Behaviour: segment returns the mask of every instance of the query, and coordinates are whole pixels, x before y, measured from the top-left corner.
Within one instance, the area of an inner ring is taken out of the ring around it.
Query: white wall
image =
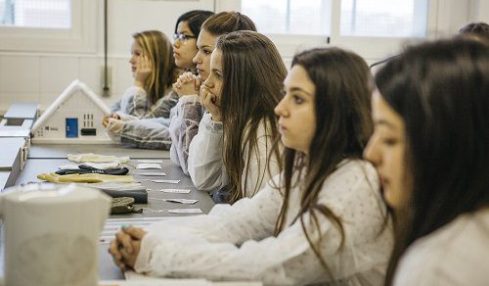
[[[85,54],[61,53],[40,53],[12,52],[0,51],[0,115],[14,102],[40,102],[42,111],[68,86],[70,82],[77,78],[85,82],[98,94],[102,94],[103,62],[103,1],[98,0],[98,15],[92,18],[97,22],[97,52]],[[108,0],[109,22],[108,52],[109,56],[108,63],[111,71],[110,82],[110,88],[111,96],[103,99],[108,103],[115,101],[127,87],[131,85],[132,79],[128,62],[132,33],[148,29],[159,29],[166,33],[170,38],[173,33],[175,22],[179,15],[189,10],[196,9],[214,10],[214,0],[185,0],[163,1],[139,0]]]
[[[71,81],[77,78],[85,82],[98,94],[102,94],[103,36],[103,1],[98,0],[98,13],[93,20],[97,22],[97,49],[95,53],[81,54],[59,53],[30,53],[11,51],[0,51],[0,115],[14,102],[39,102],[42,110],[53,101]],[[200,9],[213,10],[215,6],[218,11],[227,10],[235,6],[236,0],[167,0],[163,1],[145,0],[109,0],[109,65],[111,69],[110,84],[111,96],[103,99],[109,103],[117,99],[132,81],[128,63],[131,38],[132,33],[147,29],[160,29],[171,37],[177,17],[184,12],[193,9]],[[436,19],[430,19],[436,28],[435,36],[447,36],[457,31],[459,27],[467,22],[476,20],[489,22],[489,0],[439,0],[437,9],[439,9]],[[379,56],[371,56],[371,50],[367,53],[358,48],[358,52],[372,62]],[[355,48],[355,43],[351,43],[351,48]],[[398,47],[392,47],[393,53]]]
[[[473,0],[472,8],[471,13],[471,19],[474,19],[474,21],[480,21],[484,22],[489,23],[489,1],[485,0]]]

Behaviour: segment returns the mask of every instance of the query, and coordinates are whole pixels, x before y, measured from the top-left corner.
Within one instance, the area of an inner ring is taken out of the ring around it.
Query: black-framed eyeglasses
[[[177,33],[173,34],[173,37],[174,41],[178,40],[184,42],[190,39],[194,39],[197,37],[195,36],[188,35],[181,33]]]

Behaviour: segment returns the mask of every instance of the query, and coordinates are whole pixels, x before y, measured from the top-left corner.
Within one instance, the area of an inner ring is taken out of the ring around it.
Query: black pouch
[[[144,211],[141,209],[136,209],[134,205],[135,201],[135,199],[130,197],[117,197],[119,198],[114,198],[112,199],[111,210],[111,214],[124,214],[137,213],[141,213]]]
[[[147,204],[148,202],[148,193],[146,189],[134,190],[125,190],[121,189],[117,190],[100,188],[101,191],[110,196],[113,198],[122,197],[128,197],[133,198],[135,199],[135,203],[142,204]]]
[[[215,204],[227,204],[230,202],[231,196],[230,191],[228,185],[224,186],[211,193],[211,197]]]
[[[76,174],[83,174],[96,173],[100,174],[117,175],[125,175],[129,172],[128,168],[124,167],[120,168],[104,169],[97,169],[89,166],[83,165],[79,165],[79,169],[61,169],[56,171],[55,173],[59,175]]]

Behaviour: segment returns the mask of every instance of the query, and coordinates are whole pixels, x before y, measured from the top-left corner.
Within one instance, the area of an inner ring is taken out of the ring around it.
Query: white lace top
[[[170,91],[163,97],[159,99],[152,105],[149,104],[147,93],[142,87],[132,86],[127,89],[119,100],[111,107],[111,111],[117,113],[122,117],[127,117],[128,114],[131,119],[157,118],[160,117],[169,118],[171,108],[177,104],[178,99],[178,95],[170,89]]]
[[[229,180],[223,161],[223,123],[212,121],[210,113],[205,113],[200,123],[197,135],[195,136],[190,144],[188,160],[188,171],[194,185],[200,190],[212,192],[228,184]],[[257,140],[257,148],[250,150],[249,144],[244,147],[243,158],[245,165],[243,169],[241,186],[244,191],[243,196],[250,197],[262,189],[271,178],[268,174],[276,175],[279,171],[279,166],[276,157],[272,155],[270,165],[268,162],[268,156],[272,148],[273,141],[270,135],[266,135],[271,132],[262,120],[256,132]],[[249,152],[251,152],[249,166],[247,160]],[[248,128],[243,132],[247,133]]]
[[[431,286],[444,285],[459,285],[482,286],[489,285],[489,208],[472,214],[461,215],[450,223],[425,237],[419,239],[409,248],[399,264],[394,280],[394,285],[398,286],[405,285]]]
[[[343,249],[337,250],[341,239],[340,233],[330,220],[318,213],[321,228],[319,232],[310,226],[309,212],[305,215],[304,219],[313,239],[321,236],[320,250],[333,276],[328,275],[313,252],[304,235],[300,222],[291,223],[299,209],[299,189],[292,190],[285,228],[277,237],[273,236],[274,228],[283,199],[281,193],[269,185],[252,198],[241,199],[232,206],[226,205],[216,205],[208,215],[188,217],[171,218],[153,225],[142,241],[141,249],[135,267],[137,272],[158,276],[189,277],[199,277],[214,280],[259,280],[272,285],[296,285],[316,283],[336,285],[381,285],[384,278],[386,266],[392,246],[392,234],[389,221],[385,219],[386,209],[379,192],[378,178],[374,169],[370,164],[359,160],[342,162],[336,171],[327,178],[319,195],[318,203],[328,206],[343,222],[346,236]]]

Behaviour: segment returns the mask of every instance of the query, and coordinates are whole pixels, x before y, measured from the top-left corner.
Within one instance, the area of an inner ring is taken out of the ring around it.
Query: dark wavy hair
[[[285,78],[287,70],[277,49],[273,42],[264,35],[251,31],[236,31],[219,37],[215,48],[222,51],[222,62],[223,82],[220,102],[223,126],[224,140],[223,157],[226,170],[230,179],[229,190],[230,194],[229,201],[233,202],[245,196],[245,190],[249,187],[248,176],[249,170],[244,170],[245,166],[249,166],[252,154],[257,150],[257,132],[260,126],[264,123],[267,134],[270,138],[270,151],[272,147],[272,142],[279,139],[279,134],[277,126],[277,119],[273,110],[282,98],[282,83]],[[268,162],[258,162],[259,170],[261,176],[255,187],[253,193],[257,192],[267,172]],[[280,161],[280,154],[277,149],[274,154],[276,163]],[[245,149],[247,149],[248,156],[244,159]]]
[[[376,83],[381,95],[386,101],[403,119],[405,126],[406,149],[405,176],[409,182],[406,202],[396,211],[395,226],[395,244],[386,276],[386,284],[391,286],[400,257],[415,240],[429,234],[452,221],[461,214],[474,212],[489,205],[489,181],[487,177],[489,173],[489,48],[481,42],[465,38],[457,38],[449,40],[442,40],[409,47],[398,57],[392,60],[379,70],[375,78]]]
[[[370,111],[371,79],[369,69],[365,61],[357,54],[337,48],[317,48],[299,53],[293,58],[292,66],[299,65],[305,69],[309,78],[315,84],[316,92],[314,97],[316,120],[316,130],[309,148],[307,159],[303,153],[285,147],[284,156],[283,182],[278,187],[283,190],[284,201],[274,230],[277,236],[284,228],[294,173],[305,171],[300,183],[302,192],[300,204],[300,210],[295,220],[299,219],[311,247],[325,269],[329,272],[329,269],[321,255],[319,245],[321,241],[312,241],[302,217],[306,212],[310,212],[313,224],[319,231],[319,221],[316,215],[321,214],[332,220],[339,230],[342,236],[341,248],[343,244],[345,235],[342,222],[327,206],[318,204],[318,196],[325,180],[335,171],[338,164],[345,159],[361,159],[364,148],[373,130]]]
[[[487,23],[481,22],[473,22],[475,23],[470,23],[462,27],[459,31],[460,34],[464,36],[468,36],[472,37],[486,41],[486,45],[487,44],[489,43],[489,26]]]
[[[213,15],[214,15],[214,12],[210,11],[202,10],[193,10],[187,12],[183,14],[177,19],[174,31],[175,33],[177,32],[178,24],[181,22],[187,22],[188,25],[193,35],[197,37],[199,35],[203,22]]]

